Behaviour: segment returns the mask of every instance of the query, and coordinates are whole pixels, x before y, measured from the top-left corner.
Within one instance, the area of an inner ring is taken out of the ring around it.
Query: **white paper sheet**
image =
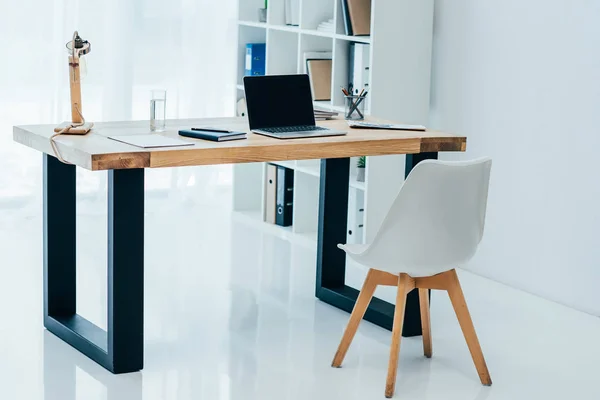
[[[156,134],[129,135],[109,136],[110,139],[132,145],[137,147],[146,148],[173,147],[186,146],[190,146],[194,144],[177,138],[166,137],[155,133]]]

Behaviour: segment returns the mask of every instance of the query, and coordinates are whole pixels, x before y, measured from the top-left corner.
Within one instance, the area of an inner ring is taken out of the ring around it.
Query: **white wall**
[[[597,156],[600,145],[600,0],[436,0],[434,38],[431,126],[464,134],[468,137],[467,151],[461,159],[489,155],[494,159],[485,238],[479,252],[468,268],[485,276],[596,315],[600,315],[600,163]]]

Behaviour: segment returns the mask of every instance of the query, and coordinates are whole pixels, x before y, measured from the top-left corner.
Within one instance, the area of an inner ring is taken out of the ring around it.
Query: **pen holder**
[[[357,95],[351,95],[349,96],[345,96],[345,110],[344,115],[346,120],[364,120],[365,108],[365,97]]]

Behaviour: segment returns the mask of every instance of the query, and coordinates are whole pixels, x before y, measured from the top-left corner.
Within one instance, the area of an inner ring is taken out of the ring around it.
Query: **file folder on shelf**
[[[247,43],[246,46],[245,69],[245,76],[260,76],[265,75],[265,67],[266,45],[265,43]]]
[[[344,25],[346,35],[351,36],[353,35],[349,12],[348,11],[348,0],[341,0],[341,8]]]
[[[308,61],[317,60],[332,60],[334,54],[330,51],[311,51],[303,53],[303,73],[306,74],[308,73]]]
[[[307,66],[313,100],[317,101],[326,100],[331,100],[332,65],[332,60],[322,59],[324,60],[311,60],[307,61]]]
[[[352,42],[350,45],[349,68],[349,87],[351,88],[352,94],[358,95],[362,89],[369,90],[370,76],[370,45],[366,44]]]
[[[300,21],[300,0],[285,0],[284,5],[285,21],[286,25],[299,26]]]
[[[276,224],[277,195],[277,166],[272,164],[267,164],[267,169],[265,187],[265,214],[265,222]]]
[[[370,36],[371,12],[371,0],[347,0],[347,7],[352,28],[352,32],[354,36]]]
[[[277,190],[276,201],[277,205],[276,212],[276,224],[282,226],[288,226],[292,225],[293,199],[294,171],[290,169],[281,166],[277,166]]]

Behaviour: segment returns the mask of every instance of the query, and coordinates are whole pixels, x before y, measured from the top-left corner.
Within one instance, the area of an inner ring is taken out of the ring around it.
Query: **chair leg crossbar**
[[[424,354],[429,359],[432,355],[432,344],[429,307],[429,289],[447,290],[461,328],[482,384],[488,386],[492,384],[491,379],[459,281],[456,270],[451,270],[434,276],[418,278],[413,278],[403,273],[397,275],[370,268],[332,363],[332,367],[340,367],[357,330],[360,323],[378,285],[391,286],[397,286],[397,294],[392,334],[392,339],[385,391],[385,397],[390,398],[394,393],[405,309],[406,297],[413,289],[417,289],[419,294]]]

